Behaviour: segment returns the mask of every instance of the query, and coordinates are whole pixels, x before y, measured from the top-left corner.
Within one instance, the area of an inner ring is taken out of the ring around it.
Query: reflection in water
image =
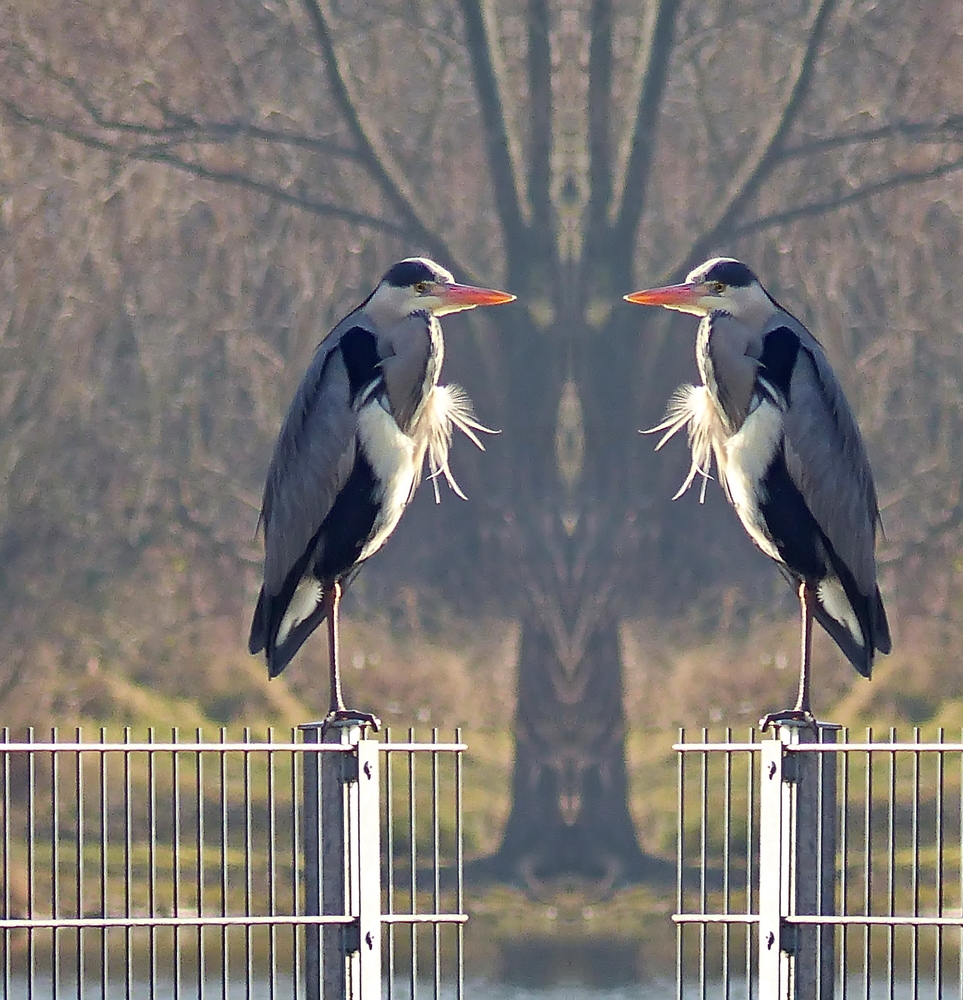
[[[502,942],[499,948],[501,965],[497,979],[507,984],[530,989],[547,989],[560,984],[578,984],[597,990],[613,990],[653,978],[651,970],[646,971],[638,942],[626,940],[579,939],[563,936],[558,938],[518,939]],[[664,974],[672,974],[670,965],[657,971]]]
[[[545,987],[530,987],[502,982],[472,979],[465,983],[464,1000],[671,1000],[675,995],[675,983],[667,980],[655,980],[612,987],[600,987],[574,982],[561,982]],[[153,991],[147,982],[133,982],[129,992],[122,982],[109,987],[103,995],[98,987],[95,995],[102,1000],[197,1000],[198,992],[196,983],[176,994],[173,981],[158,980]],[[226,1000],[250,1000],[251,996],[299,999],[293,991],[291,978],[279,977],[272,995],[268,980],[255,979],[250,984],[235,980],[223,994],[220,981],[208,983],[204,996],[215,995]],[[30,993],[25,978],[13,977],[10,982],[10,992],[6,995],[0,989],[0,1000],[49,1000],[80,995],[75,979],[61,978],[59,990],[55,995],[50,977],[38,976]],[[854,978],[848,984],[847,995],[869,996],[869,1000],[908,1000],[912,997],[933,998],[933,992],[914,991],[911,982],[895,983],[891,989],[882,979],[866,993],[862,981]],[[721,982],[710,982],[704,993],[696,982],[683,991],[683,998],[703,998],[712,1000],[746,1000],[746,992],[738,984],[726,991]],[[411,1000],[407,982],[398,980],[392,993],[393,1000]],[[415,997],[434,998],[433,983],[419,982]],[[454,984],[445,982],[440,991],[441,1000],[454,1000],[456,994]]]
[[[627,985],[613,989],[596,988],[584,985],[563,983],[543,988],[531,988],[482,980],[469,980],[465,985],[464,1000],[664,1000],[674,996],[674,986],[669,983],[656,983]],[[147,982],[133,982],[129,992],[122,982],[108,988],[104,995],[97,988],[96,997],[110,1000],[196,1000],[198,992],[196,983],[176,994],[173,981],[158,980],[153,990]],[[0,990],[0,1000],[23,1000],[30,995],[35,1000],[53,1000],[55,995],[50,977],[37,977],[31,994],[26,979],[15,977],[10,982],[10,993],[6,997]],[[222,994],[220,980],[207,985],[206,995],[216,989],[216,996],[232,1000],[247,1000],[251,997],[267,997],[271,995],[268,980],[255,980],[250,984],[236,981]],[[280,998],[294,998],[292,979],[282,977],[276,982],[274,996]],[[76,980],[61,979],[57,997],[79,996]],[[407,981],[397,981],[392,994],[394,1000],[411,1000]],[[430,982],[420,982],[417,988],[417,997],[434,997],[434,987]],[[454,1000],[456,993],[453,983],[442,983],[441,1000]],[[721,990],[708,993],[709,1000],[723,996]]]

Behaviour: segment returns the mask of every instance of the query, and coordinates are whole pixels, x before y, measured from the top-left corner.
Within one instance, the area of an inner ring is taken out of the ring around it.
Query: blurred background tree
[[[513,623],[516,686],[511,814],[485,872],[534,883],[559,875],[618,881],[646,870],[627,804],[625,663],[642,621],[679,621],[693,645],[747,623],[756,610],[793,617],[783,583],[747,543],[714,487],[703,509],[693,496],[670,502],[687,463],[680,446],[656,457],[637,429],[656,423],[671,389],[693,374],[693,323],[622,305],[631,288],[677,278],[712,252],[742,256],[823,341],[861,418],[883,498],[885,592],[899,622],[919,619],[958,642],[963,372],[956,264],[963,212],[963,10],[947,0],[912,9],[896,1],[806,0],[789,5],[589,0],[452,0],[430,4],[313,0],[228,6],[185,0],[93,0],[52,10],[28,0],[0,3],[0,191],[0,387],[4,662],[0,698],[11,713],[99,712],[137,698],[138,684],[173,695],[199,683],[197,661],[243,645],[259,551],[253,532],[266,459],[288,398],[318,340],[398,256],[425,252],[467,279],[508,287],[520,302],[483,318],[449,320],[447,378],[466,384],[484,421],[505,431],[480,457],[461,447],[454,461],[472,502],[432,506],[425,492],[353,597],[359,617],[386,606],[421,622],[441,613]],[[702,664],[683,691],[652,665],[645,710],[696,724],[713,716],[736,672]],[[223,682],[225,719],[253,709],[236,696],[240,674],[254,684],[262,665],[233,654]],[[306,655],[290,683],[309,700],[321,666]],[[255,710],[288,711],[291,691],[279,681]],[[855,679],[835,663],[823,683],[841,695]],[[65,676],[96,677],[73,702],[63,694]]]

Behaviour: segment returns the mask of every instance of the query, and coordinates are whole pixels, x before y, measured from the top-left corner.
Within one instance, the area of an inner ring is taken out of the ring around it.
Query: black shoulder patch
[[[703,280],[708,281],[719,281],[729,286],[746,287],[758,279],[747,265],[735,260],[728,259],[719,261],[705,273]]]
[[[793,331],[783,325],[767,333],[764,338],[762,354],[760,358],[760,368],[762,376],[788,399],[790,382],[800,347],[799,338]]]
[[[339,345],[347,371],[350,390],[352,397],[379,375],[379,360],[375,335],[362,327],[356,326],[348,329],[340,338]]]
[[[409,287],[420,281],[434,281],[438,279],[438,275],[421,260],[404,260],[393,265],[385,274],[383,281],[394,287],[403,288]]]

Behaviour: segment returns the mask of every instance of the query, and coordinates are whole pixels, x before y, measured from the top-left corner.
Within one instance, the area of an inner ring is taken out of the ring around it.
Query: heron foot
[[[760,719],[759,725],[762,732],[771,726],[775,728],[781,725],[792,725],[809,727],[818,735],[819,729],[817,721],[811,710],[794,708],[768,714]]]
[[[326,732],[329,728],[356,725],[364,727],[371,727],[374,732],[380,731],[381,721],[376,715],[352,709],[341,708],[331,710],[322,722],[322,733]]]

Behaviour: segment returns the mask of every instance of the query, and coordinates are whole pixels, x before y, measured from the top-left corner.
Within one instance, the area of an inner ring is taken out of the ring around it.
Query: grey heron
[[[822,347],[805,326],[776,302],[746,265],[731,258],[712,258],[690,272],[684,283],[638,291],[624,297],[628,302],[661,306],[701,317],[695,350],[702,386],[681,386],[672,398],[664,421],[651,430],[664,433],[656,449],[685,427],[692,452],[690,469],[676,497],[702,475],[702,497],[714,458],[724,492],[754,544],[772,559],[797,591],[801,607],[802,633],[799,691],[795,708],[764,717],[762,725],[787,721],[815,725],[810,702],[811,621],[816,618],[860,674],[870,678],[875,652],[888,653],[891,648],[889,626],[877,582],[875,543],[879,512],[873,476],[856,420]]]
[[[447,461],[454,427],[482,448],[477,432],[488,430],[475,419],[468,397],[458,386],[438,386],[444,350],[440,316],[472,308],[512,301],[513,294],[455,283],[450,272],[429,259],[412,256],[391,266],[373,292],[322,340],[297,389],[279,433],[267,475],[259,523],[264,536],[263,580],[248,641],[251,654],[265,652],[270,678],[279,675],[316,627],[327,618],[331,705],[325,723],[341,720],[377,724],[376,717],[344,707],[338,657],[338,609],[341,593],[367,559],[380,549],[395,529],[420,480],[426,456],[438,499],[437,481],[441,476],[462,497]]]

